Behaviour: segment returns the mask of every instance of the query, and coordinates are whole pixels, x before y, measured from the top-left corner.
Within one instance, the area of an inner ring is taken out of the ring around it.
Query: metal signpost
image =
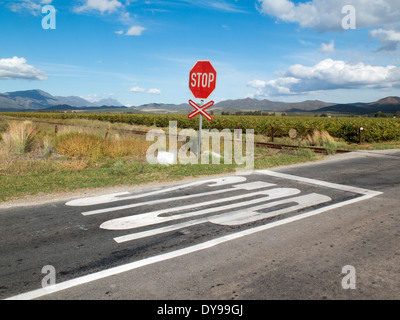
[[[210,61],[198,61],[191,70],[189,76],[189,88],[193,94],[196,99],[201,99],[199,106],[191,100],[189,100],[189,104],[196,110],[188,116],[189,120],[198,114],[200,114],[199,125],[199,139],[197,157],[200,158],[201,150],[201,141],[202,121],[203,115],[210,121],[212,121],[212,118],[205,110],[210,107],[215,103],[212,101],[204,105],[204,100],[208,98],[215,89],[216,85],[217,73]]]

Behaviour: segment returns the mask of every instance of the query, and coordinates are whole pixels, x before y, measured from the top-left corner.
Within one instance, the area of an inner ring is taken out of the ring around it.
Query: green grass
[[[13,152],[10,148],[1,148],[6,143],[0,139],[0,202],[18,199],[31,195],[72,192],[77,190],[129,185],[138,185],[153,182],[175,181],[190,177],[235,173],[238,168],[237,164],[204,164],[184,165],[180,164],[168,166],[160,165],[149,165],[145,159],[145,155],[148,145],[144,139],[111,131],[110,135],[106,140],[104,137],[108,123],[80,119],[76,120],[67,120],[72,127],[61,127],[55,138],[54,125],[36,124],[34,150],[22,154]],[[318,160],[323,157],[306,148],[296,151],[255,148],[254,170],[258,170]],[[400,142],[377,143],[366,145],[346,145],[342,142],[336,142],[332,146],[332,153],[336,149],[375,149],[400,148]],[[0,137],[10,128],[6,122],[0,121]],[[121,124],[122,129],[131,129],[127,124]],[[86,126],[94,126],[102,128],[94,130]],[[99,148],[90,147],[91,143]],[[78,127],[80,133],[75,133]]]
[[[5,201],[18,199],[28,195],[32,195],[69,192],[89,188],[97,188],[127,185],[135,185],[153,182],[160,182],[181,180],[186,177],[196,177],[232,173],[239,167],[235,164],[228,165],[222,164],[218,165],[208,164],[183,165],[179,164],[170,166],[158,165],[150,165],[146,163],[128,159],[107,159],[97,163],[88,163],[75,160],[49,158],[44,160],[16,160],[6,168],[0,171],[0,201]],[[255,169],[264,169],[284,165],[316,160],[320,157],[308,150],[297,152],[286,153],[256,149]]]

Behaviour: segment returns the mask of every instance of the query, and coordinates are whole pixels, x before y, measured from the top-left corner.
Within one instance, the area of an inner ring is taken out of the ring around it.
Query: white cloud
[[[257,89],[255,95],[250,95],[253,97],[265,97],[272,96],[289,95],[294,93],[290,91],[290,86],[297,83],[301,80],[291,77],[286,77],[284,78],[280,78],[273,80],[268,81],[258,80],[249,81],[248,86]]]
[[[322,43],[320,49],[318,50],[322,53],[333,53],[331,54],[335,53],[335,44],[333,40],[328,44]]]
[[[139,26],[132,26],[126,33],[127,36],[141,36],[144,30],[146,30],[146,28]]]
[[[248,85],[251,87],[258,89],[262,89],[266,87],[267,83],[266,81],[260,80],[255,80],[248,82]]]
[[[393,51],[397,49],[400,43],[400,32],[397,32],[393,30],[385,30],[381,28],[380,29],[376,29],[371,31],[369,36],[376,39],[381,43],[382,47],[378,50],[383,51]]]
[[[385,26],[392,24],[399,24],[400,8],[400,1],[396,0],[384,0],[380,1],[374,0],[352,0],[349,4],[349,0],[311,0],[307,2],[303,2],[295,3],[289,0],[258,0],[258,10],[262,13],[276,18],[281,21],[291,23],[296,23],[305,28],[309,28],[321,31],[343,31],[342,24],[342,20],[346,15],[342,13],[342,8],[347,5],[351,4],[356,10],[357,24],[357,28]]]
[[[203,6],[210,7],[210,8],[222,11],[229,12],[243,13],[244,11],[240,9],[240,8],[233,4],[225,1],[217,0],[206,1],[202,0],[201,3]]]
[[[116,11],[122,7],[123,6],[121,2],[117,0],[85,0],[85,4],[79,7],[75,8],[75,12],[79,13],[85,11],[100,11],[102,14],[107,12],[108,13],[112,13]]]
[[[27,64],[25,58],[14,57],[9,59],[0,59],[0,80],[20,79],[25,80],[46,80],[48,77],[44,72],[36,69],[32,66]]]
[[[186,3],[192,6],[196,6],[219,11],[235,13],[241,13],[246,12],[240,8],[237,4],[231,3],[234,1],[218,0],[181,0],[180,2]],[[152,2],[148,1],[146,3],[150,4]],[[234,2],[238,2],[239,1],[235,0]]]
[[[11,11],[16,12],[27,12],[33,15],[40,15],[43,5],[47,5],[51,4],[53,0],[16,0],[12,1],[8,1],[7,6]]]
[[[138,87],[134,87],[132,88],[128,91],[137,93],[144,92],[145,92],[145,89]]]
[[[293,95],[304,94],[312,92],[340,89],[382,88],[400,87],[400,68],[392,65],[386,66],[375,66],[362,63],[354,64],[349,63],[339,60],[326,59],[313,66],[309,67],[298,64],[290,66],[287,71],[283,73],[282,77],[270,81],[256,80],[249,82],[247,85],[256,89],[256,95],[260,97]]]
[[[160,89],[150,89],[146,92],[149,94],[161,95],[161,93],[162,93]]]
[[[131,21],[131,17],[129,12],[125,11],[123,12],[121,12],[120,17],[119,19],[124,22],[128,22]]]
[[[142,93],[146,92],[148,94],[161,95],[162,93],[163,92],[159,89],[154,88],[146,90],[146,89],[137,86],[132,88],[128,91],[136,93]]]

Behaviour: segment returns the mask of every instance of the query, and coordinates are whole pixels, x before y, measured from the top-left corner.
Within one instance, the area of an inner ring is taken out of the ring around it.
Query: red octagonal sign
[[[211,94],[215,90],[216,86],[217,73],[210,61],[198,61],[195,65],[190,72],[189,79],[189,87],[195,98],[202,99],[207,99]]]

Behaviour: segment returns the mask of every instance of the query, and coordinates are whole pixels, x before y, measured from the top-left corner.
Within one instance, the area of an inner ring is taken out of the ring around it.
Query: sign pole
[[[189,73],[189,88],[193,95],[196,99],[200,99],[200,106],[191,100],[189,100],[189,104],[196,110],[188,115],[189,120],[200,113],[199,125],[199,129],[197,159],[200,159],[201,155],[202,133],[202,127],[203,115],[207,120],[212,121],[213,119],[209,114],[204,111],[215,103],[212,101],[204,105],[204,100],[208,98],[215,89],[216,87],[217,73],[210,61],[206,60],[202,60],[196,62],[196,63]]]
[[[200,114],[199,125],[199,133],[198,146],[198,150],[197,159],[200,159],[201,151],[201,147],[202,125],[202,121],[203,115]],[[204,102],[204,100],[201,100],[200,103],[200,109],[203,106]]]

